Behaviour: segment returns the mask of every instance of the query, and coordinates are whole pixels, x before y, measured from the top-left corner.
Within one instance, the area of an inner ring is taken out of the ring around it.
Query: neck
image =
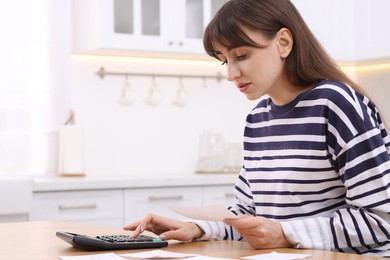
[[[272,91],[275,93],[269,93],[269,95],[274,103],[279,106],[282,106],[287,104],[294,100],[298,95],[311,89],[315,86],[314,85],[304,86],[298,86],[290,84],[283,84],[281,88],[276,89],[276,91]]]

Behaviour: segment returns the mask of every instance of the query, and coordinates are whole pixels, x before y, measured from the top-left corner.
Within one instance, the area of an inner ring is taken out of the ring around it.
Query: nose
[[[227,66],[227,80],[229,81],[233,81],[237,78],[240,77],[240,71],[236,64],[232,63],[228,63]]]

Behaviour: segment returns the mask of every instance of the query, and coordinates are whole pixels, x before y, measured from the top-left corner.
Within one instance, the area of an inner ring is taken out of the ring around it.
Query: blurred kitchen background
[[[225,68],[204,54],[201,39],[203,28],[224,0],[14,0],[2,2],[0,10],[0,67],[3,82],[0,86],[0,176],[57,176],[59,171],[60,145],[59,131],[74,111],[74,124],[82,133],[80,148],[82,152],[82,172],[89,176],[180,176],[193,174],[198,171],[215,172],[238,172],[241,163],[240,152],[245,116],[256,103],[247,100],[225,77]],[[390,123],[390,34],[388,30],[390,0],[293,0],[307,22],[324,46],[350,76],[360,83],[381,109],[386,120]],[[212,156],[213,161],[199,160],[201,156]]]

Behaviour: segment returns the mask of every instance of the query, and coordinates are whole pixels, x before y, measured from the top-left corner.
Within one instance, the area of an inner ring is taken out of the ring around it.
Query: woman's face
[[[248,99],[253,100],[257,99],[266,94],[270,95],[276,104],[279,96],[283,95],[283,88],[286,88],[285,84],[289,84],[283,72],[284,62],[290,51],[285,54],[286,44],[293,44],[284,39],[286,32],[280,30],[273,39],[267,39],[263,34],[247,29],[242,30],[254,41],[265,47],[259,48],[248,46],[243,46],[231,49],[230,50],[218,43],[214,45],[219,58],[227,67],[227,79],[234,82],[240,91],[246,95]],[[290,35],[287,29],[288,37]]]

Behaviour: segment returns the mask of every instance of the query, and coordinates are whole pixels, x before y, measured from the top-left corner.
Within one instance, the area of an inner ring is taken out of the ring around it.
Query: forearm
[[[329,251],[334,248],[332,243],[330,234],[329,229],[329,219],[320,217],[317,218],[282,222],[281,221],[282,228],[285,236],[292,246],[296,248],[311,248],[324,250]]]
[[[235,230],[231,227],[227,225],[222,222],[213,221],[209,221],[191,220],[192,223],[194,223],[204,232],[202,236],[197,238],[196,240],[240,240],[241,238],[240,234]]]
[[[364,253],[376,248],[389,241],[390,233],[390,216],[385,213],[381,213],[382,216],[373,213],[363,209],[358,209],[347,208],[339,210],[330,218],[326,218],[322,217],[283,222],[281,223],[285,236],[294,247],[299,248],[309,248],[325,250],[337,250],[345,252],[358,253]]]

